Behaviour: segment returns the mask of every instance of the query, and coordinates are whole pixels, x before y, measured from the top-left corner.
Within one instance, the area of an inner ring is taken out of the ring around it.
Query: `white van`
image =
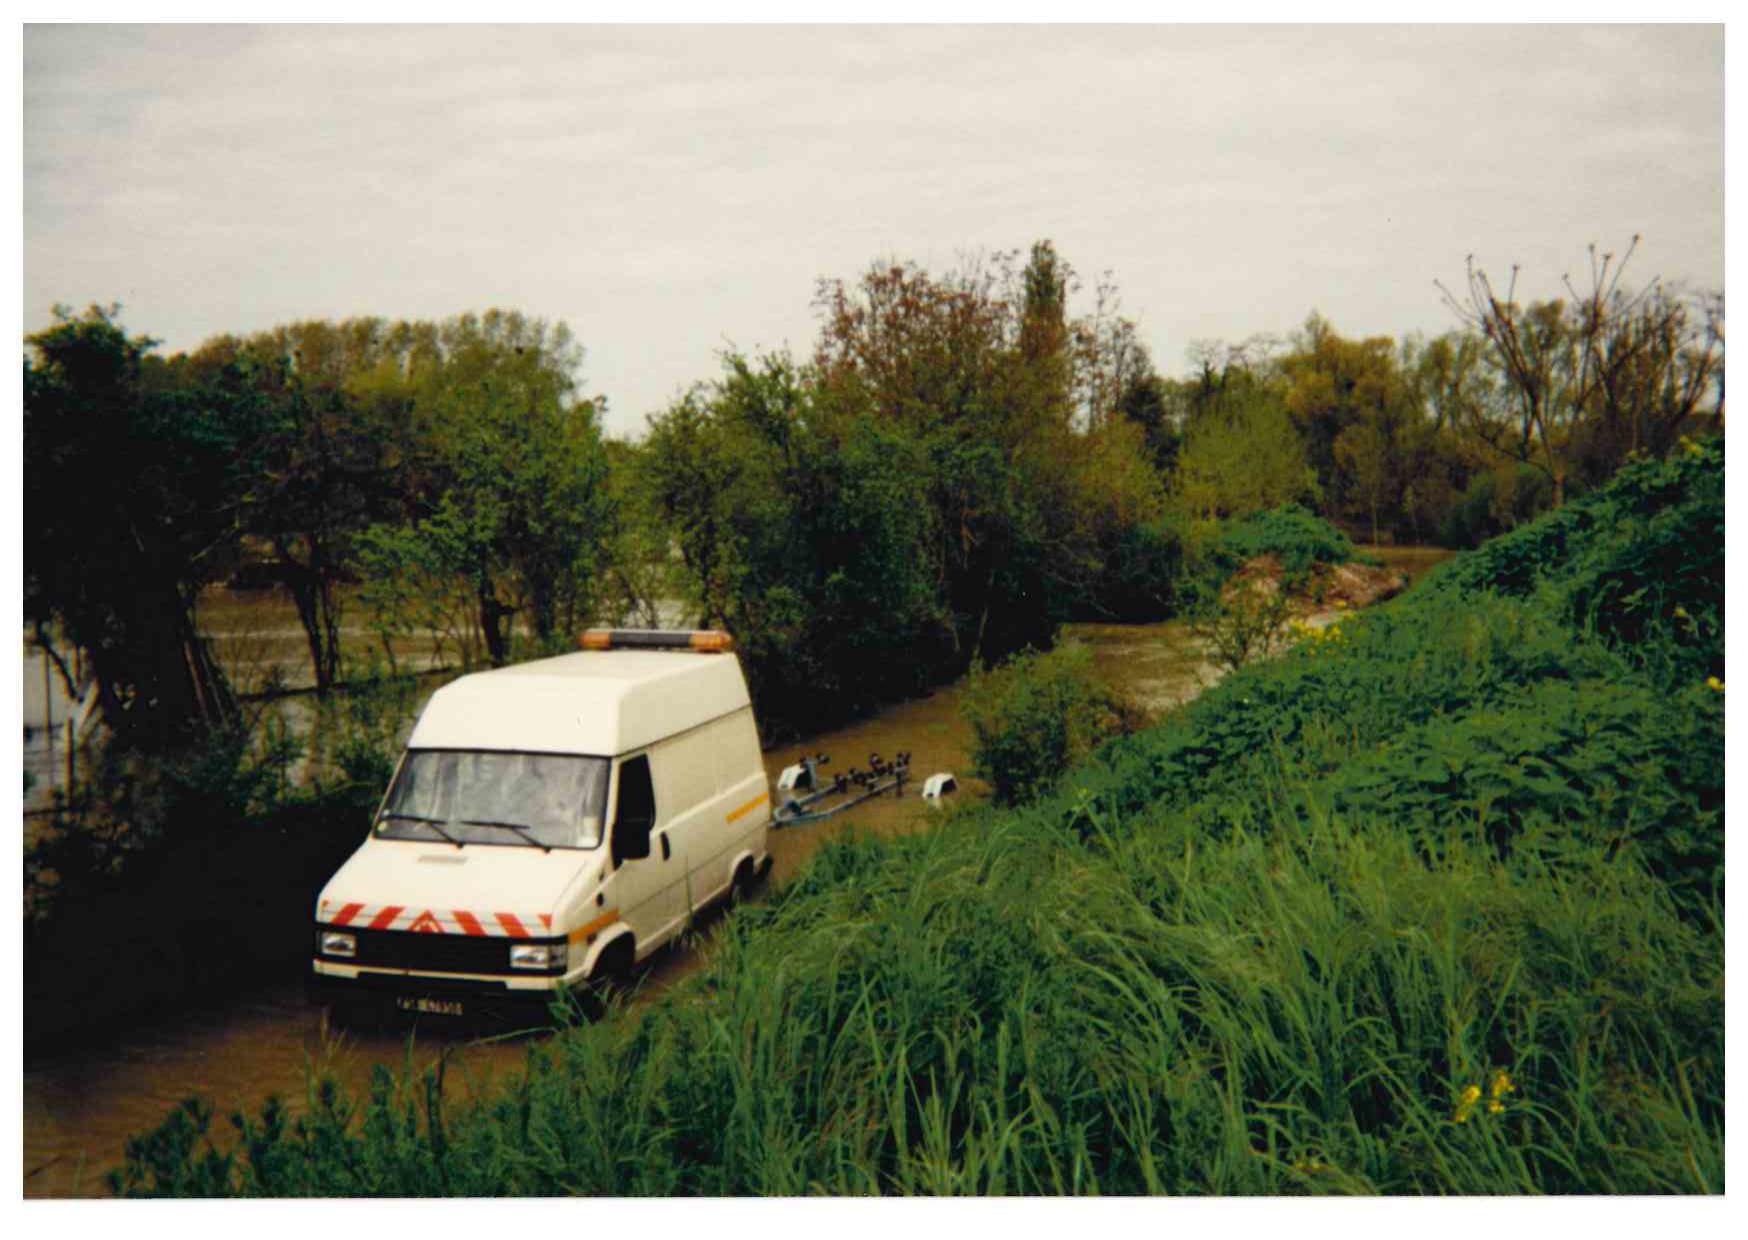
[[[418,719],[367,839],[320,892],[315,912],[314,983],[323,998],[386,990],[402,1010],[458,1016],[501,1007],[503,999],[544,999],[579,982],[619,976],[684,929],[693,913],[713,901],[736,899],[769,869],[770,794],[746,686],[726,633],[590,630],[580,652],[459,678],[435,693]]]

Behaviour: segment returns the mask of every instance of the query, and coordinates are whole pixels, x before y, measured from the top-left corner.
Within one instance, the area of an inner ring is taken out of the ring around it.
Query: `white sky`
[[[857,276],[875,257],[900,256],[942,271],[967,251],[1024,247],[1046,236],[1085,277],[1111,271],[1162,372],[1180,373],[1191,341],[1293,331],[1314,308],[1348,336],[1454,327],[1432,281],[1460,285],[1467,253],[1498,274],[1521,262],[1532,295],[1553,295],[1562,271],[1580,279],[1588,241],[1615,249],[1644,234],[1635,272],[1724,287],[1724,33],[1716,26],[1265,27],[857,26],[35,26],[23,33],[23,328],[45,326],[53,304],[122,303],[124,324],[178,352],[222,331],[247,332],[306,317],[436,318],[497,305],[568,322],[586,349],[585,388],[610,398],[609,431],[630,434],[688,384],[714,376],[722,347],[812,349],[816,278]]]

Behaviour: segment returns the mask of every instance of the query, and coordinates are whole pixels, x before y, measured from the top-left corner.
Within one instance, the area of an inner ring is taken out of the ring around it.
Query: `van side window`
[[[655,797],[648,756],[641,755],[623,762],[620,771],[616,817],[613,829],[612,852],[615,862],[648,857],[650,852],[650,834],[656,818]]]

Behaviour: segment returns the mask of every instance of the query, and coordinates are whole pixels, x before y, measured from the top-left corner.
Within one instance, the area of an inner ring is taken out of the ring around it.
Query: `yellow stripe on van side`
[[[730,812],[726,816],[726,822],[731,823],[751,812],[763,804],[767,803],[769,798],[767,793],[761,793],[759,796]]]
[[[568,940],[573,943],[584,941],[591,935],[612,924],[618,919],[618,910],[614,908],[606,911],[594,919],[573,931],[568,936]]]

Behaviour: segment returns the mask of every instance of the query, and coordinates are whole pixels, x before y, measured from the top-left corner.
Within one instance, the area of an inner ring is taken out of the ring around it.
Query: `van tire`
[[[742,861],[736,868],[724,901],[725,912],[734,909],[750,898],[756,879],[753,862],[749,859]]]
[[[635,960],[635,946],[631,935],[625,934],[611,942],[602,952],[590,976],[591,987],[604,994],[611,994],[623,990],[629,982]]]

